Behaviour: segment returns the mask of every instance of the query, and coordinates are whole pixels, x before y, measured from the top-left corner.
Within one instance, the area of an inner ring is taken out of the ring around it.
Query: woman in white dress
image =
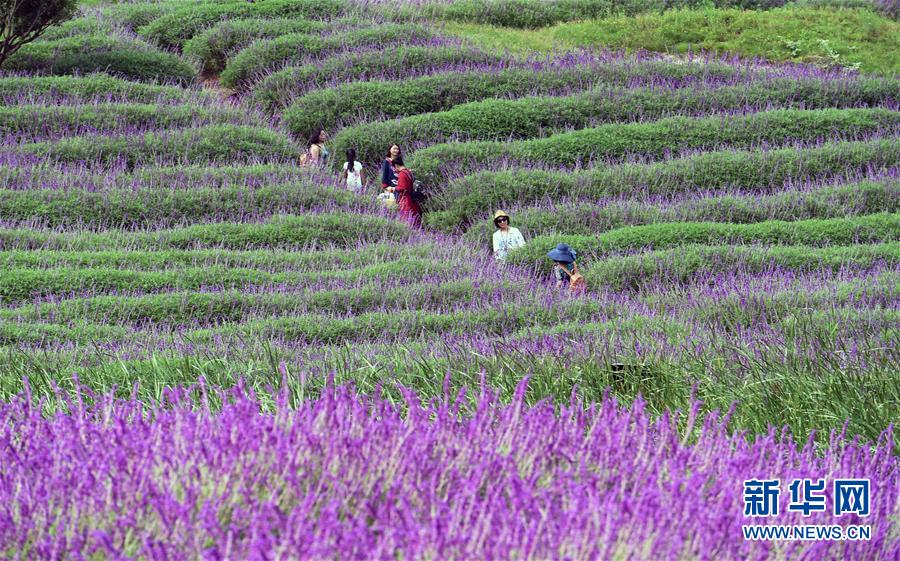
[[[343,165],[343,169],[341,175],[342,180],[345,181],[348,189],[354,192],[361,193],[366,186],[366,179],[362,164],[356,160],[356,150],[352,148],[346,151],[347,160]]]

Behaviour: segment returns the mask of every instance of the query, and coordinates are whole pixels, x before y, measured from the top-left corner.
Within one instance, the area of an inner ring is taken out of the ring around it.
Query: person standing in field
[[[355,149],[351,148],[346,151],[347,161],[344,163],[341,175],[342,180],[346,182],[346,185],[349,190],[360,194],[364,189],[366,185],[366,179],[362,164],[356,160],[356,153]]]
[[[327,139],[327,134],[324,129],[318,128],[310,137],[307,143],[307,151],[301,159],[301,165],[318,165],[322,166],[326,165],[329,156],[329,152],[324,144]]]
[[[399,146],[395,144],[390,146],[386,157],[382,163],[381,172],[381,177],[382,189],[386,191],[397,186],[398,178],[393,166],[393,158],[401,155],[401,151]]]
[[[510,250],[525,246],[525,241],[520,231],[516,228],[510,226],[510,216],[502,210],[497,210],[494,215],[494,223],[497,229],[493,235],[493,249],[495,258],[502,263],[506,262],[507,255]]]
[[[410,170],[404,166],[402,155],[398,154],[392,158],[392,162],[397,178],[397,186],[388,188],[397,195],[398,210],[401,214],[411,225],[418,226],[421,224],[421,209],[417,202],[413,199],[414,179]]]

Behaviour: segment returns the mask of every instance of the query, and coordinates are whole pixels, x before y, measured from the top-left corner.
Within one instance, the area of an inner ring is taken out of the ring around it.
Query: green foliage
[[[550,207],[524,208],[513,213],[515,225],[528,237],[562,234],[586,236],[622,227],[666,222],[689,221],[705,221],[742,224],[762,222],[769,220],[796,220],[866,215],[881,212],[900,212],[900,180],[887,179],[878,182],[872,181],[833,186],[810,191],[791,191],[768,195],[719,196],[690,199],[671,205],[658,205],[629,200],[609,202],[601,206],[591,202],[564,203]],[[488,243],[495,229],[490,216],[486,216],[466,232],[464,238],[473,244]]]
[[[260,187],[233,185],[217,188],[203,187],[174,190],[168,189],[164,186],[92,191],[75,189],[65,190],[16,190],[0,189],[0,220],[32,220],[49,227],[85,225],[94,228],[131,228],[184,223],[200,220],[240,219],[247,216],[310,211],[322,207],[324,200],[330,205],[357,208],[365,208],[371,204],[371,198],[312,182],[293,182],[285,184],[270,184]]]
[[[50,28],[41,35],[41,41],[52,41],[82,35],[93,35],[108,34],[114,32],[115,28],[110,22],[93,17],[86,16],[70,20]]]
[[[40,322],[44,324],[66,324],[78,322],[114,324],[151,322],[169,325],[184,325],[199,324],[208,326],[226,322],[241,322],[253,318],[330,313],[344,315],[353,315],[387,309],[395,310],[444,308],[475,299],[483,300],[498,292],[516,291],[523,288],[512,282],[475,282],[471,280],[452,280],[432,285],[413,285],[401,291],[385,291],[379,279],[371,279],[358,287],[320,290],[311,287],[301,291],[260,293],[235,290],[208,292],[181,292],[132,296],[108,295],[73,298],[60,302],[0,310],[0,321],[15,322]]]
[[[0,229],[0,239],[6,249],[35,249],[39,247],[51,249],[94,250],[123,248],[142,249],[181,249],[211,247],[246,249],[257,247],[309,247],[332,244],[351,246],[367,241],[379,241],[388,236],[402,242],[410,233],[406,225],[388,218],[361,215],[349,222],[345,213],[336,212],[275,217],[264,223],[225,223],[201,224],[185,227],[144,232],[115,231],[58,233],[25,229]]]
[[[586,165],[593,161],[608,158],[622,158],[630,154],[639,154],[649,157],[662,157],[668,152],[687,149],[712,149],[719,146],[745,147],[760,143],[775,143],[793,140],[810,140],[831,135],[835,130],[850,137],[892,128],[900,124],[900,112],[881,109],[826,109],[822,110],[775,110],[746,115],[702,118],[674,117],[648,123],[614,124],[555,135],[544,139],[508,142],[475,142],[440,144],[416,152],[407,164],[417,174],[417,178],[435,186],[444,184],[448,164],[463,168],[481,166],[504,159],[533,162],[556,166]]]
[[[210,287],[230,289],[288,286],[296,288],[313,287],[324,281],[341,281],[357,284],[389,276],[393,279],[412,283],[428,274],[446,274],[459,269],[458,265],[405,257],[386,262],[348,269],[327,269],[328,263],[311,263],[306,271],[272,271],[251,269],[211,262],[197,266],[187,266],[151,271],[107,268],[75,269],[35,269],[23,268],[11,269],[0,280],[0,300],[6,303],[25,302],[39,296],[79,293],[126,293],[160,291],[195,291]],[[196,252],[181,252],[189,258]],[[125,258],[124,263],[133,264],[135,260]],[[157,259],[140,261],[156,263]]]
[[[5,77],[0,77],[0,100],[9,105],[16,104],[24,96],[64,96],[74,101],[87,101],[110,98],[130,101],[136,103],[150,103],[161,101],[212,100],[208,93],[171,86],[166,86],[134,82],[102,74],[94,74],[87,76]]]
[[[813,248],[806,246],[741,247],[717,246],[688,246],[627,256],[615,256],[596,261],[584,274],[590,287],[606,287],[613,290],[638,290],[642,288],[661,284],[686,285],[706,276],[712,277],[738,269],[752,271],[764,271],[776,266],[799,272],[838,270],[844,267],[871,267],[882,261],[895,268],[900,262],[900,244],[896,243],[869,245],[855,245],[843,247]]]
[[[498,97],[567,93],[586,90],[598,84],[624,86],[653,74],[682,79],[738,78],[742,70],[721,63],[672,65],[657,61],[631,62],[627,64],[613,63],[590,65],[559,66],[551,64],[549,68],[539,70],[515,68],[496,70],[474,70],[442,73],[394,81],[376,80],[349,83],[314,90],[296,98],[282,113],[285,123],[295,133],[305,132],[320,124],[327,129],[343,123],[380,120],[446,110],[463,103]],[[277,111],[282,105],[276,104],[263,107],[270,111]]]
[[[618,9],[627,9],[632,3],[618,3],[613,0],[461,0],[450,3],[435,2],[415,9],[431,16],[453,21],[474,22],[499,26],[531,29],[548,26],[559,22],[603,17]],[[660,9],[665,6],[665,2],[655,2],[652,0],[633,3],[643,9]]]
[[[892,138],[861,142],[838,142],[811,148],[787,148],[763,151],[741,151],[727,150],[704,153],[683,158],[648,164],[625,164],[598,167],[577,172],[518,169],[498,172],[479,172],[450,182],[447,188],[429,200],[430,208],[439,211],[426,214],[426,222],[432,226],[449,231],[485,214],[489,209],[516,204],[530,204],[549,198],[554,200],[578,198],[592,199],[633,194],[670,195],[693,192],[699,186],[709,190],[728,187],[761,188],[823,175],[836,175],[848,170],[865,168],[886,169],[900,165],[900,145]]]
[[[293,33],[315,33],[340,25],[341,21],[327,22],[283,18],[273,19],[257,19],[241,19],[224,21],[196,35],[184,44],[184,55],[199,62],[202,72],[210,74],[220,73],[225,67],[228,58],[257,39],[270,39]]]
[[[900,235],[900,213],[879,213],[860,217],[827,219],[814,219],[789,222],[774,220],[751,224],[742,224],[707,222],[689,222],[659,223],[619,228],[594,236],[578,236],[566,235],[534,238],[526,247],[516,252],[516,262],[532,262],[549,272],[553,264],[545,255],[559,243],[566,243],[580,253],[579,261],[600,262],[607,254],[637,250],[645,248],[663,249],[692,244],[701,245],[739,245],[762,244],[767,245],[844,246],[859,243],[894,242]]]
[[[545,136],[570,129],[577,129],[604,123],[660,118],[672,114],[699,114],[751,107],[800,107],[808,109],[835,107],[876,106],[893,100],[900,89],[900,81],[875,79],[849,82],[827,82],[820,80],[801,80],[784,78],[759,83],[714,88],[690,87],[672,89],[597,88],[587,92],[561,97],[527,97],[513,100],[493,99],[460,105],[446,111],[360,125],[343,129],[330,143],[338,154],[353,146],[362,162],[377,162],[383,157],[384,147],[395,143],[404,146],[441,143],[459,135],[465,140],[488,140],[525,139]]]
[[[237,0],[232,2],[195,4],[173,10],[143,26],[138,29],[138,33],[164,47],[179,47],[205,28],[225,20],[244,18],[258,18],[289,17],[312,19],[327,19],[346,14],[350,5],[342,0],[259,0],[255,2]]]
[[[900,24],[866,9],[844,9],[786,7],[765,11],[703,8],[671,10],[634,16],[622,15],[592,21],[564,23],[538,31],[499,29],[487,25],[467,24],[451,26],[447,30],[468,39],[484,48],[505,50],[510,47],[516,50],[547,49],[570,49],[580,47],[602,47],[677,53],[704,51],[736,54],[746,57],[760,57],[774,61],[792,61],[818,64],[827,67],[847,67],[894,76],[900,70],[900,47],[896,38],[900,32]],[[498,32],[502,34],[503,42],[497,45]]]
[[[326,54],[330,51],[343,51],[368,46],[390,47],[395,44],[425,40],[434,37],[433,32],[422,26],[409,24],[386,24],[371,28],[360,29],[324,36],[295,33],[281,36],[274,39],[259,40],[242,50],[229,60],[220,77],[222,85],[235,89],[248,86],[252,81],[269,70],[283,64],[301,61],[306,57]]]
[[[51,27],[65,21],[74,16],[77,9],[77,0],[2,0],[0,4],[0,48],[0,66],[25,45],[37,39]]]
[[[196,73],[193,67],[175,55],[154,50],[150,46],[129,38],[106,35],[89,35],[68,37],[53,41],[40,41],[26,45],[6,61],[6,70],[40,72],[55,75],[78,73],[83,74],[99,71],[131,79],[189,84],[194,80]]]
[[[23,152],[63,161],[83,161],[112,163],[123,163],[130,167],[162,162],[190,164],[217,162],[223,163],[244,160],[281,160],[295,157],[300,152],[289,139],[267,128],[231,125],[211,125],[205,127],[167,132],[152,132],[137,136],[102,136],[86,135],[53,142],[39,142],[23,144],[18,149]]]
[[[172,272],[178,269],[222,266],[223,270],[245,268],[273,271],[298,270],[308,270],[325,275],[332,273],[351,273],[348,269],[372,267],[372,271],[378,271],[379,267],[388,266],[391,273],[394,262],[428,264],[423,260],[434,257],[436,249],[433,244],[402,245],[386,241],[361,245],[350,252],[341,247],[305,252],[274,252],[268,249],[252,250],[212,249],[188,250],[140,250],[136,249],[87,251],[49,250],[20,250],[0,251],[0,260],[7,268],[42,269],[127,269],[135,271],[150,271],[162,269]],[[423,274],[434,273],[432,269],[426,269]],[[220,284],[215,280],[208,284]]]
[[[252,103],[271,112],[287,105],[296,95],[304,93],[313,87],[325,86],[329,81],[344,80],[364,80],[369,77],[376,77],[388,71],[406,80],[404,74],[421,73],[425,68],[437,70],[447,66],[484,63],[498,63],[504,59],[503,55],[489,54],[473,49],[453,47],[439,47],[403,46],[386,52],[370,51],[345,53],[328,58],[320,64],[289,67],[271,74],[256,84],[251,99]]]
[[[237,123],[256,120],[244,112],[224,107],[214,106],[118,103],[97,103],[80,105],[19,105],[11,107],[0,107],[0,133],[33,136],[50,136],[69,133],[80,128],[103,132],[132,127],[165,129],[214,124]]]

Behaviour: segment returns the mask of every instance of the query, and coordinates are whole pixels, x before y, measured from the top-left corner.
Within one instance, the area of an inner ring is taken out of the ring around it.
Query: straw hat
[[[495,224],[497,223],[497,219],[501,217],[506,217],[509,222],[510,218],[510,217],[505,211],[501,210],[497,210],[494,214],[493,220]]]

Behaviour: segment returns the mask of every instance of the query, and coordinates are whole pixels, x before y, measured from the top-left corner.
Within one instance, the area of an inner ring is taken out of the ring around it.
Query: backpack
[[[420,181],[415,179],[415,178],[411,171],[407,170],[409,172],[412,179],[412,189],[410,193],[411,200],[417,204],[421,203],[425,201],[427,197],[425,190],[425,185]]]
[[[574,265],[574,271],[570,273],[566,267],[562,265],[558,265],[569,277],[569,286],[571,291],[576,292],[582,292],[586,290],[586,282],[583,276],[578,272],[577,265]]]

